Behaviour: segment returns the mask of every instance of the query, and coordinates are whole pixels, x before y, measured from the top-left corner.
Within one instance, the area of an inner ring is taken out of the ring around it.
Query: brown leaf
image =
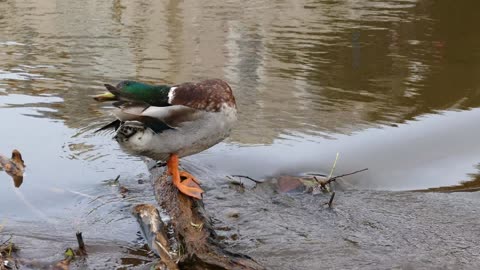
[[[0,154],[0,167],[4,169],[6,173],[10,175],[14,181],[15,188],[16,187],[20,187],[20,186],[23,182],[23,176],[25,168],[26,167],[21,154],[18,150],[16,150],[16,149],[12,151],[12,158],[10,159]]]

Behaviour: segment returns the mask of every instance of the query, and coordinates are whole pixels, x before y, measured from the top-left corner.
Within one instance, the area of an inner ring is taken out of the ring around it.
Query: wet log
[[[190,198],[178,192],[177,188],[173,186],[171,179],[162,169],[156,168],[152,170],[153,184],[156,199],[163,212],[168,216],[167,221],[160,221],[163,223],[162,228],[168,228],[170,235],[164,235],[161,237],[173,238],[176,243],[170,246],[169,254],[174,257],[160,256],[163,265],[168,267],[165,269],[184,269],[195,270],[206,269],[251,270],[266,269],[248,256],[231,252],[222,244],[214,230],[210,219],[205,209],[202,201]],[[177,268],[169,267],[172,258],[174,258]],[[171,246],[176,246],[175,250],[172,250]]]

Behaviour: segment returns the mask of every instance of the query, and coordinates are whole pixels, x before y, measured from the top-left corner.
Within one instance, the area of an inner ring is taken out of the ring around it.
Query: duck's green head
[[[134,81],[124,80],[126,81],[122,81],[115,86],[108,84],[104,84],[108,91],[102,94],[94,96],[94,99],[101,102],[106,101],[119,100],[122,92],[125,93],[129,93],[144,89],[149,85],[142,83]]]
[[[109,84],[105,84],[105,86],[109,92],[99,95],[95,96],[94,99],[98,101],[122,100],[139,101],[145,102],[151,104],[151,105],[164,106],[168,104],[168,93],[171,87],[167,85],[152,85],[140,82],[128,80],[124,80],[117,84],[117,86],[113,86]]]
[[[137,93],[145,91],[151,91],[156,86],[140,82],[128,80],[127,80],[119,82],[115,88],[115,89],[121,93]],[[112,86],[107,84],[105,84],[105,85],[109,91],[112,90]]]

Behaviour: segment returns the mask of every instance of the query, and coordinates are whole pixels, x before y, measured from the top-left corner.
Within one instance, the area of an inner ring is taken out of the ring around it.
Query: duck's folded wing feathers
[[[160,133],[166,130],[175,129],[160,118],[156,118],[148,115],[144,115],[143,112],[150,107],[147,103],[142,102],[128,101],[117,101],[112,104],[116,107],[113,113],[117,119],[114,121],[102,127],[95,131],[95,133],[101,131],[111,129],[117,130],[121,126],[123,122],[134,121],[141,122],[145,127],[149,128],[156,133]]]
[[[138,118],[143,115],[142,114],[149,106],[148,104],[143,102],[123,101],[118,101],[113,103],[113,106],[116,107],[113,111],[113,113],[119,120],[124,121],[128,121],[139,120]]]
[[[122,121],[138,121],[146,123],[161,122],[168,126],[173,128],[181,126],[184,122],[194,121],[200,117],[201,111],[188,107],[180,105],[167,106],[163,107],[150,106],[146,103],[140,102],[120,101],[113,104],[116,108],[113,113],[116,117]]]
[[[150,106],[141,113],[142,116],[146,116],[161,120],[170,126],[174,127],[178,127],[182,125],[187,122],[191,122],[196,120],[201,116],[202,112],[198,110],[186,106],[180,105],[172,105],[174,106],[160,107]]]

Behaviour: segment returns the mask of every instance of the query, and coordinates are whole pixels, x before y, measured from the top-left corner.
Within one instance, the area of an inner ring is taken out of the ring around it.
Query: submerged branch
[[[339,178],[352,175],[358,173],[365,171],[369,170],[367,169],[369,168],[363,168],[365,169],[358,170],[353,172],[340,175],[330,178],[326,181],[326,184],[328,184],[338,179]]]
[[[330,184],[338,179],[343,177],[348,176],[368,170],[368,168],[363,168],[365,169],[358,170],[353,172],[335,176],[333,177],[331,177],[325,180],[321,180],[316,177],[317,176],[323,176],[325,175],[311,173],[311,174],[308,175],[312,175],[315,180],[320,186],[321,189],[326,190],[326,186]]]
[[[335,191],[333,191],[329,200],[328,205],[329,208],[332,208],[332,204],[335,196]]]
[[[258,180],[257,180],[248,176],[240,175],[232,175],[230,176],[235,177],[244,178],[250,180],[258,184],[263,182]]]
[[[86,255],[86,251],[84,242],[83,237],[81,232],[77,232],[76,235],[77,240],[79,248],[79,253]]]

